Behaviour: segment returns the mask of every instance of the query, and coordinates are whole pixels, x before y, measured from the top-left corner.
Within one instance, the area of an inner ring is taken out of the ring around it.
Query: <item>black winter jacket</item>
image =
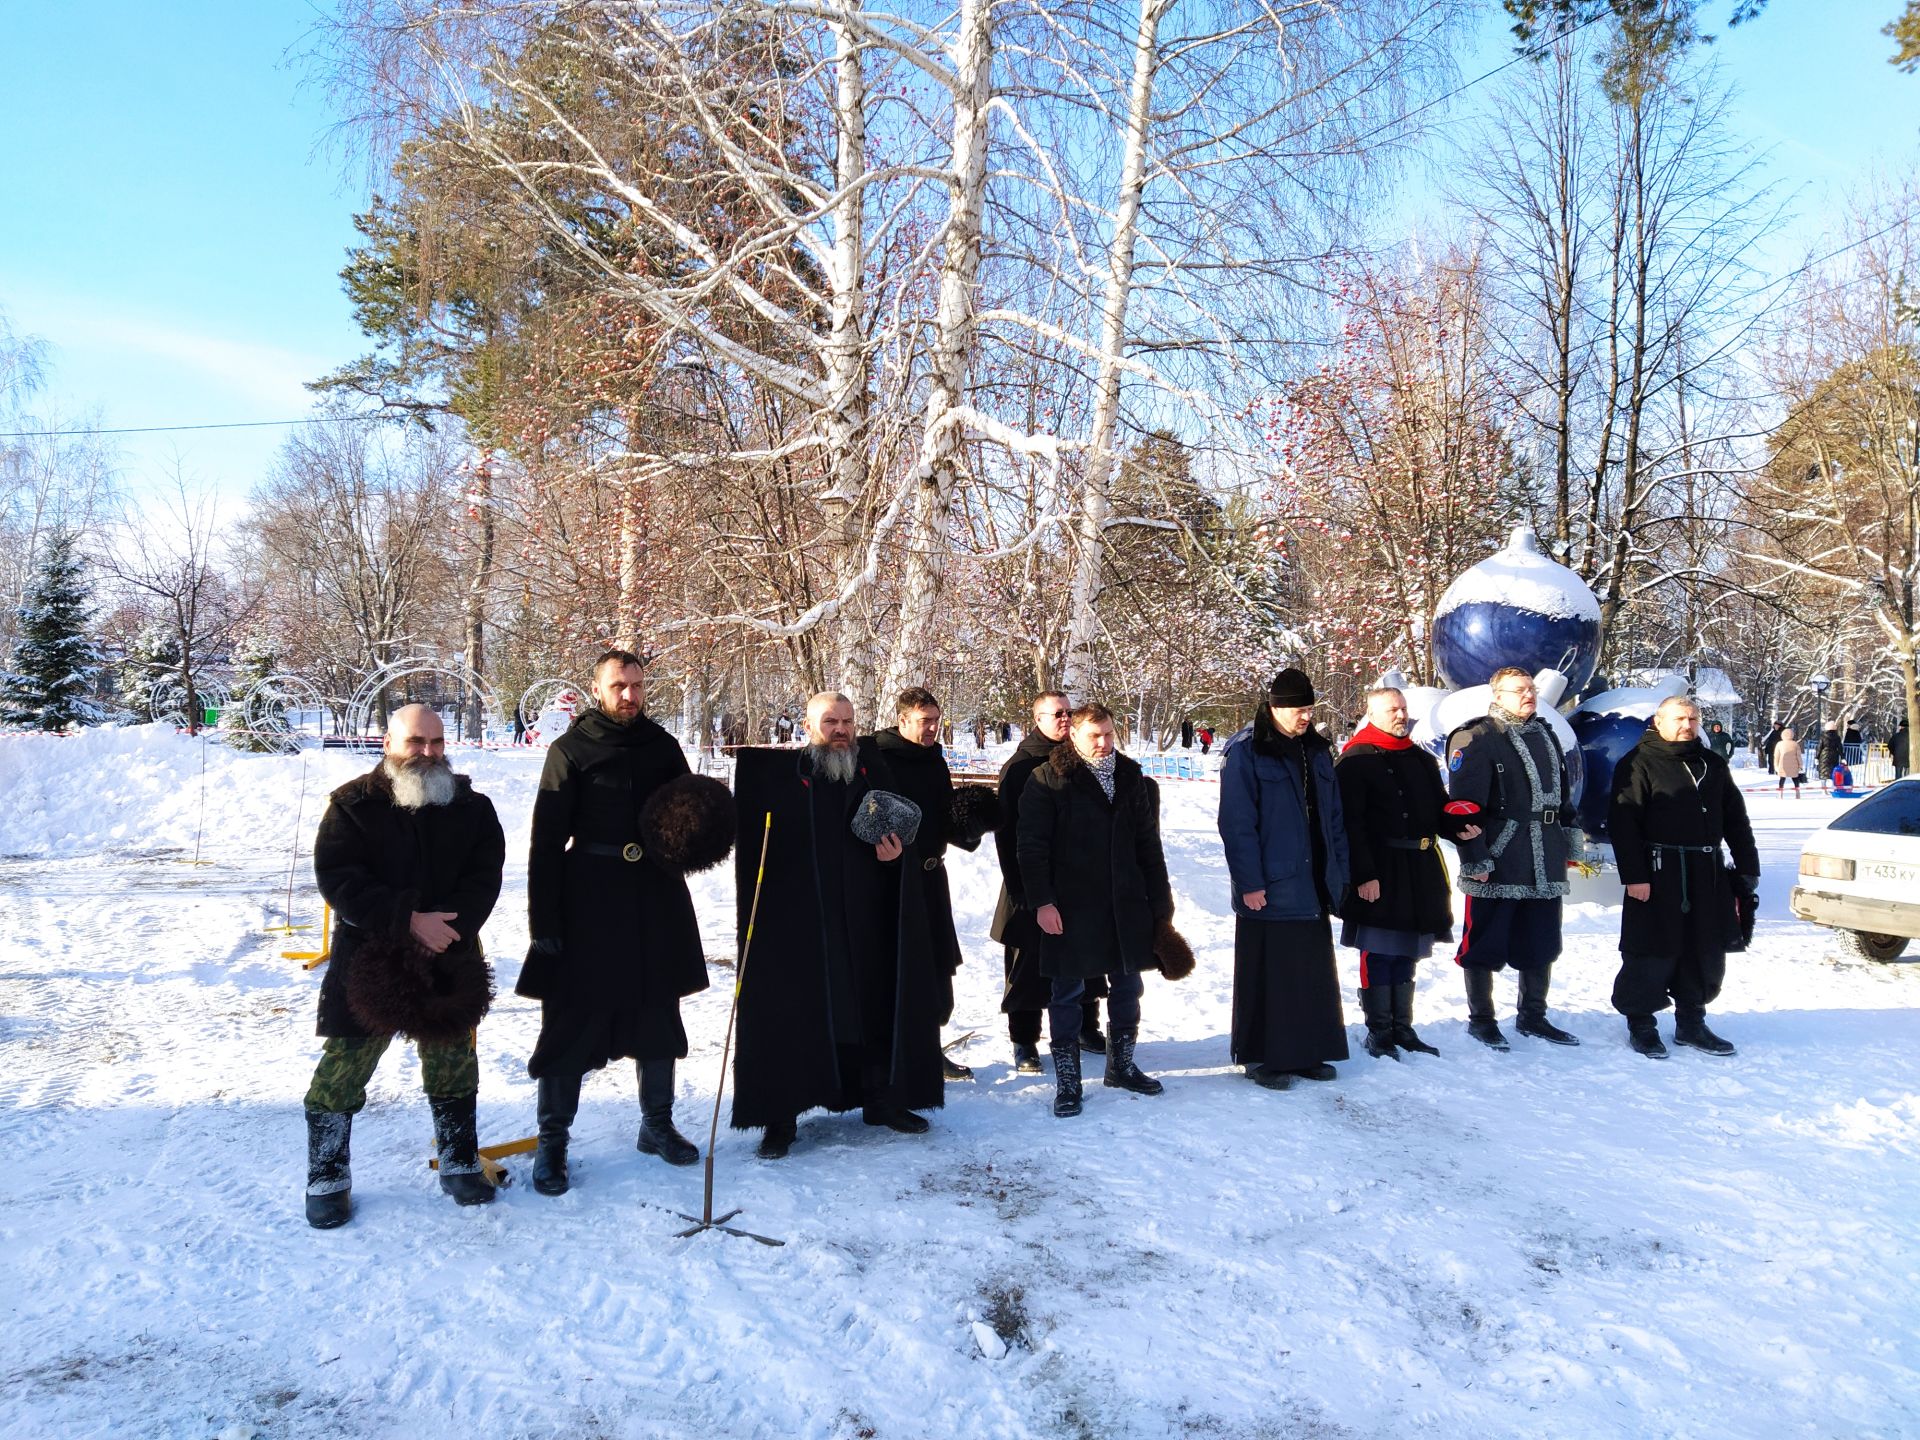
[[[1123,755],[1116,757],[1114,798],[1110,800],[1069,741],[1055,745],[1046,764],[1033,770],[1021,799],[1017,851],[1024,898],[1034,912],[1051,903],[1061,911],[1063,935],[1040,935],[1040,970],[1043,975],[1081,978],[1158,968],[1152,945],[1157,921],[1172,917],[1173,899],[1160,836],[1157,793],[1136,762]]]
[[[1036,730],[1028,732],[1002,767],[998,784],[1001,820],[995,834],[995,845],[1003,882],[989,934],[991,939],[1020,949],[1038,944],[1039,932],[1034,924],[1033,907],[1026,905],[1017,852],[1019,815],[1027,783],[1036,769],[1048,761],[1056,743]]]
[[[415,912],[453,912],[458,946],[484,953],[479,935],[500,893],[504,860],[504,836],[492,803],[463,776],[455,776],[455,796],[447,805],[408,810],[396,805],[383,762],[370,772],[333,790],[314,844],[314,870],[320,894],[336,915],[330,957],[323,973],[318,1008],[317,1034],[331,1038],[366,1038],[370,1033],[354,1018],[347,1004],[347,981],[363,939],[375,935],[403,939]]]
[[[1347,747],[1335,767],[1347,832],[1350,886],[1339,912],[1344,920],[1435,937],[1451,934],[1451,886],[1436,842],[1441,835],[1451,840],[1470,822],[1443,813],[1448,798],[1435,758],[1418,746],[1390,750],[1367,742]],[[1357,889],[1371,880],[1380,882],[1380,898],[1370,902],[1358,898]]]

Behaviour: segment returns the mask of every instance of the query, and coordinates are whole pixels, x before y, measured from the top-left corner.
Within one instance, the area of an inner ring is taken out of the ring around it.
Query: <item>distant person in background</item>
[[[1735,749],[1733,738],[1725,729],[1721,722],[1716,721],[1711,724],[1708,740],[1709,747],[1714,753],[1730,763]]]
[[[1856,724],[1849,720],[1844,729],[1843,736],[1843,744],[1850,746],[1865,744],[1862,731]]]
[[[1804,781],[1804,761],[1802,748],[1792,727],[1785,727],[1780,732],[1781,737],[1770,752],[1770,768],[1777,777],[1777,793],[1783,792],[1790,779],[1797,799]]]
[[[1180,733],[1180,742],[1183,749],[1192,749],[1195,738],[1195,729],[1193,723],[1190,719],[1184,719],[1181,724]]]
[[[1723,985],[1733,887],[1749,898],[1757,894],[1760,861],[1741,793],[1720,756],[1698,744],[1698,706],[1682,695],[1663,700],[1648,731],[1616,768],[1608,816],[1609,832],[1625,891],[1620,936],[1621,966],[1613,986],[1612,1005],[1626,1018],[1631,1048],[1650,1058],[1668,1058],[1654,1017],[1671,1002],[1675,1010],[1674,1042],[1720,1057],[1735,1054],[1734,1047],[1707,1027],[1705,1013]],[[1722,858],[1723,842],[1732,855],[1734,874],[1728,872]]]
[[[1890,756],[1892,764],[1892,772],[1895,779],[1903,778],[1907,774],[1910,749],[1910,729],[1906,720],[1902,719],[1889,737]]]
[[[1214,738],[1214,734],[1209,726],[1201,725],[1196,732],[1196,737],[1200,743],[1203,756],[1209,754]]]
[[[1775,773],[1775,753],[1784,733],[1781,722],[1775,719],[1760,743],[1763,763],[1769,773]]]
[[[1823,791],[1829,788],[1833,769],[1840,763],[1843,755],[1841,735],[1837,721],[1826,721],[1824,725],[1815,750],[1815,769],[1820,778]]]
[[[791,743],[794,733],[794,722],[789,712],[783,709],[774,723],[774,737],[777,743],[783,745]]]

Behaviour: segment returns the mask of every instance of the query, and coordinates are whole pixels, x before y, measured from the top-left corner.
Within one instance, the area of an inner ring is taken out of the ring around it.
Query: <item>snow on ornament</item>
[[[1442,595],[1433,626],[1432,655],[1443,679],[1452,687],[1482,686],[1497,669],[1514,665],[1533,674],[1550,668],[1564,673],[1568,688],[1576,692],[1592,677],[1601,648],[1600,608],[1594,595],[1575,573],[1541,553],[1534,531],[1523,525],[1514,530],[1505,548],[1462,573]]]

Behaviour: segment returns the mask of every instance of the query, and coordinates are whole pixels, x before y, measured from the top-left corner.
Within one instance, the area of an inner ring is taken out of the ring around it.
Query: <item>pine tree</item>
[[[0,677],[0,724],[51,731],[98,723],[105,717],[100,706],[91,698],[102,663],[99,648],[86,632],[90,621],[89,592],[75,534],[62,531],[49,536],[38,574],[17,612],[20,625],[10,671]]]
[[[131,644],[117,669],[116,683],[120,703],[136,723],[146,723],[159,718],[154,712],[154,693],[159,686],[170,681],[178,682],[181,654],[178,639],[170,627],[155,624],[145,627]]]

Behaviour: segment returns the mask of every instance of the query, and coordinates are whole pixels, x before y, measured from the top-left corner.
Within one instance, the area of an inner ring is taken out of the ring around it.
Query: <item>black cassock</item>
[[[736,864],[738,926],[744,948],[763,832],[769,842],[757,917],[741,983],[731,1124],[739,1129],[763,1127],[820,1107],[841,1112],[878,1099],[914,1111],[943,1105],[940,1030],[940,975],[932,958],[920,885],[900,882],[920,861],[915,845],[886,865],[850,830],[859,799],[872,789],[893,789],[886,766],[869,742],[862,740],[853,782],[831,783],[813,774],[808,750],[749,748],[738,751],[734,791],[740,820]]]

